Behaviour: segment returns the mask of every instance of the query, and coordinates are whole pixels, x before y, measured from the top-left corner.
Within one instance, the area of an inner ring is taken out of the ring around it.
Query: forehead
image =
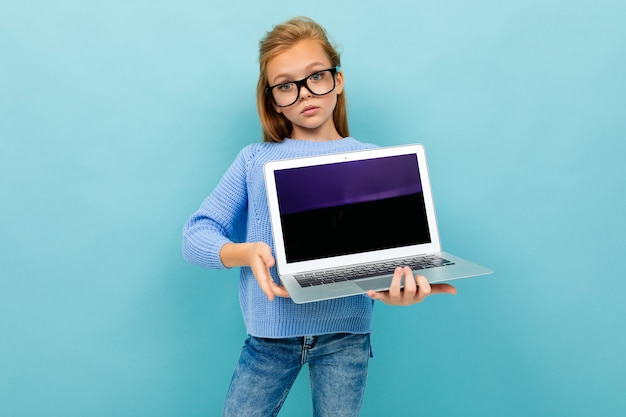
[[[289,80],[299,78],[306,77],[310,71],[322,68],[326,68],[330,66],[330,60],[319,42],[314,40],[302,40],[292,46],[286,50],[272,57],[267,63],[267,76],[270,83],[282,77]]]

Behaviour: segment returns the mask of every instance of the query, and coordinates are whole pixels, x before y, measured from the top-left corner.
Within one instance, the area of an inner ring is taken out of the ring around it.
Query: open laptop
[[[369,290],[385,290],[389,288],[395,267],[408,265],[418,275],[423,275],[432,283],[488,274],[491,270],[442,251],[437,225],[424,148],[421,144],[407,145],[268,162],[264,168],[278,275],[295,303],[304,303],[365,293]]]

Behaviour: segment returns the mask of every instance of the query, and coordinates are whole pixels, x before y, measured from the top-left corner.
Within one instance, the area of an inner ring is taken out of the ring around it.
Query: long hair
[[[281,142],[292,133],[293,125],[285,116],[274,109],[270,95],[266,94],[265,89],[269,86],[267,76],[267,64],[272,58],[288,49],[298,42],[304,40],[314,40],[319,42],[330,61],[332,67],[340,66],[340,55],[337,49],[329,40],[326,30],[313,20],[307,17],[295,17],[281,24],[277,25],[259,42],[259,57],[260,71],[257,86],[257,108],[263,131],[263,142]],[[349,131],[347,117],[345,90],[337,98],[337,102],[333,114],[333,120],[338,133],[343,137],[349,136]]]

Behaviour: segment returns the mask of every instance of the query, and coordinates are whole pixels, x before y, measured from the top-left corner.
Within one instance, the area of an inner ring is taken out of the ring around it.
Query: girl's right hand
[[[270,268],[274,266],[275,262],[271,252],[271,248],[264,242],[255,242],[249,244],[249,265],[259,285],[270,301],[273,301],[275,296],[288,298],[290,295],[284,287],[277,284],[273,279],[270,273]]]
[[[264,242],[252,242],[248,243],[228,243],[223,246],[220,252],[220,257],[223,264],[227,267],[246,266],[250,267],[260,287],[270,301],[273,301],[275,296],[288,298],[290,296],[285,288],[275,283],[270,273],[270,268],[274,266],[275,262],[271,252],[271,248]]]

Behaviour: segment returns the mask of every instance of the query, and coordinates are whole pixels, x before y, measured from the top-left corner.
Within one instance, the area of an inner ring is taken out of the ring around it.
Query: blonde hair
[[[285,116],[274,109],[270,95],[266,94],[265,89],[269,86],[267,76],[267,64],[272,58],[288,49],[298,42],[304,40],[314,40],[319,42],[330,61],[332,67],[340,66],[340,55],[336,48],[329,40],[326,30],[312,19],[303,16],[293,18],[281,24],[274,26],[272,30],[266,34],[259,44],[259,57],[260,71],[257,86],[257,108],[263,131],[263,142],[281,142],[292,133],[293,125]],[[333,112],[333,121],[339,134],[343,137],[349,136],[345,92],[338,95],[336,106]]]

